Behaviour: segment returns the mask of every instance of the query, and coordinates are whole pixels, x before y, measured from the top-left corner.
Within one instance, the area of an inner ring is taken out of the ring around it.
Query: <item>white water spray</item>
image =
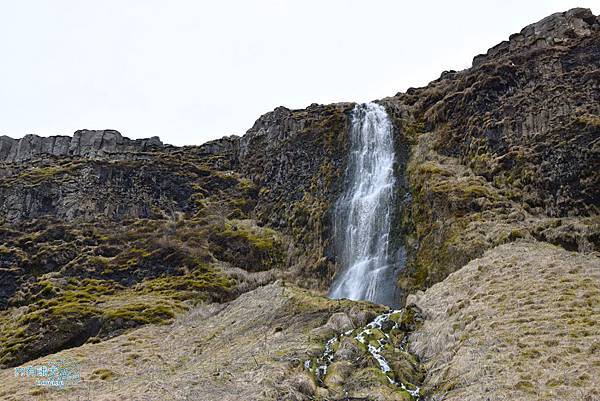
[[[393,173],[394,155],[393,131],[391,122],[383,107],[373,102],[355,106],[352,117],[350,133],[351,146],[347,170],[347,190],[337,202],[335,212],[335,233],[341,270],[335,279],[330,292],[331,298],[346,298],[354,300],[366,300],[391,305],[396,304],[396,291],[395,268],[388,255],[391,211],[393,200],[395,179]]]

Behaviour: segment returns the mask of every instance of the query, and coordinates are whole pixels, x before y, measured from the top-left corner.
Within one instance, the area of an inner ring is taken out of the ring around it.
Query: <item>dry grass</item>
[[[148,325],[109,340],[63,351],[56,355],[76,359],[81,367],[81,382],[62,391],[44,391],[25,379],[15,378],[12,369],[0,370],[0,398],[7,401],[36,400],[192,400],[232,400],[298,399],[319,398],[313,377],[303,368],[303,361],[322,352],[322,339],[316,339],[312,329],[323,327],[333,313],[343,311],[352,316],[351,309],[380,312],[383,307],[363,302],[335,301],[314,295],[309,291],[283,285],[279,282],[244,294],[230,303],[205,305],[177,318],[172,325]],[[25,365],[40,365],[46,358],[41,358]]]
[[[432,287],[422,297],[411,297],[424,311],[428,319],[422,328],[412,338],[412,348],[427,361],[426,366],[430,372],[427,381],[427,386],[431,392],[446,393],[446,401],[457,400],[595,400],[600,396],[600,259],[594,256],[568,252],[557,247],[541,243],[518,242],[497,247],[451,275],[444,281]]]

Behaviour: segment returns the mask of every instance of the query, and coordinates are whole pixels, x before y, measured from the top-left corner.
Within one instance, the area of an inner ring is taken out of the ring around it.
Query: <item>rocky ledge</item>
[[[122,136],[117,130],[77,130],[73,136],[58,136],[42,137],[35,135],[27,135],[20,139],[14,139],[7,136],[0,136],[0,162],[9,163],[29,161],[51,157],[79,157],[94,158],[99,157],[124,158],[133,153],[146,152],[163,148],[163,144],[159,138],[155,136],[147,139],[139,139],[133,140]]]
[[[489,60],[507,53],[519,50],[548,48],[557,45],[564,45],[575,39],[591,35],[600,25],[600,19],[592,13],[590,9],[582,8],[575,8],[567,11],[555,13],[535,23],[528,25],[519,32],[510,36],[508,41],[504,41],[497,45],[489,49],[487,53],[476,56],[473,61],[473,67],[485,64]]]

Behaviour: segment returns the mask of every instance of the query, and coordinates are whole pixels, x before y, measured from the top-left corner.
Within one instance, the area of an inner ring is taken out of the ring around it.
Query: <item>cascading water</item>
[[[404,264],[403,248],[398,249],[398,254],[390,256],[390,225],[395,192],[393,131],[391,122],[383,107],[373,102],[355,106],[352,117],[350,133],[350,151],[346,176],[346,190],[335,205],[335,232],[338,260],[342,267],[332,286],[329,296],[333,298],[348,298],[354,300],[367,300],[395,307],[398,303],[396,280],[397,270]],[[333,337],[326,342],[322,356],[306,360],[304,366],[315,375],[319,385],[325,385],[330,366],[336,362],[336,347],[345,338],[349,338],[356,344],[361,344],[388,380],[390,384],[402,390],[414,400],[421,400],[421,390],[416,384],[404,383],[385,357],[397,355],[396,351],[406,352],[404,340],[398,345],[397,333],[403,330],[397,320],[400,310],[391,310],[378,316],[364,327],[353,329]]]
[[[306,360],[304,364],[306,369],[312,371],[315,375],[319,384],[324,384],[323,380],[327,373],[329,367],[334,360],[335,356],[334,348],[336,343],[338,346],[344,337],[350,337],[354,339],[365,346],[369,355],[377,362],[381,371],[387,378],[390,384],[399,387],[408,393],[416,400],[420,400],[421,393],[419,387],[413,384],[406,384],[396,379],[391,367],[384,355],[385,346],[393,343],[391,333],[395,330],[400,330],[400,325],[392,319],[392,316],[401,314],[401,310],[391,310],[386,313],[380,315],[364,327],[348,331],[332,338],[325,345],[325,350],[321,357],[315,360]],[[401,351],[406,352],[405,345],[405,341],[398,347]],[[374,332],[378,332],[378,340],[373,337]],[[384,325],[388,327],[386,331]]]
[[[350,138],[351,146],[346,174],[347,189],[335,205],[335,229],[341,273],[336,277],[329,294],[333,298],[346,298],[354,300],[367,300],[392,306],[396,304],[396,275],[394,263],[390,263],[390,258],[388,254],[390,229],[390,222],[395,180],[393,172],[394,158],[394,149],[392,124],[384,108],[374,102],[355,106],[351,121]]]

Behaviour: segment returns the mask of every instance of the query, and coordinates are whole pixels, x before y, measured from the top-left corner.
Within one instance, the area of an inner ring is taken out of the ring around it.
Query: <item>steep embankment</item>
[[[494,248],[425,292],[409,297],[408,303],[416,304],[425,320],[422,326],[411,336],[410,348],[425,361],[424,367],[428,373],[424,383],[424,390],[448,401],[459,400],[594,400],[600,397],[600,259],[566,251],[556,246],[534,242],[521,241]]]
[[[60,400],[90,397],[95,400],[273,400],[341,399],[346,395],[370,399],[409,400],[407,393],[389,384],[387,379],[376,367],[376,362],[365,358],[366,352],[348,342],[339,348],[333,374],[328,378],[328,386],[317,387],[313,374],[304,367],[304,361],[321,355],[323,342],[339,333],[364,325],[385,307],[359,302],[329,300],[277,282],[247,293],[226,305],[214,304],[200,307],[167,326],[148,326],[98,344],[89,344],[59,353],[56,357],[79,360],[82,382],[63,390],[51,390],[32,386],[33,379],[15,378],[12,370],[3,370],[0,375],[3,384],[0,397],[7,400],[38,399]],[[398,363],[410,375],[413,368],[402,352],[389,359]],[[42,365],[50,358],[32,361],[32,365]]]

